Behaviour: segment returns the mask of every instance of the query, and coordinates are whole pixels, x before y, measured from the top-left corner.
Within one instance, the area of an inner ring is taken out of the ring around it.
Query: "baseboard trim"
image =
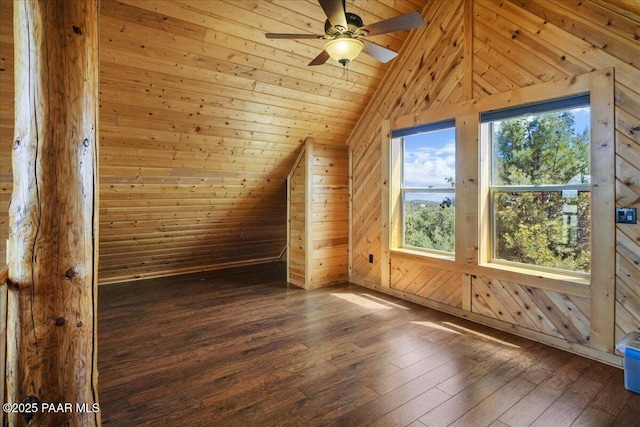
[[[250,260],[230,262],[206,266],[191,267],[178,269],[163,270],[154,272],[131,275],[123,275],[111,277],[104,279],[99,278],[98,282],[99,286],[133,281],[158,278],[193,273],[212,271],[236,267],[249,266],[283,261],[278,257],[268,257],[270,258],[265,258]]]

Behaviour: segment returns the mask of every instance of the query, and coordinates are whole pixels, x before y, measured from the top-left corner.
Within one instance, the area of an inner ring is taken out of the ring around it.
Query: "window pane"
[[[403,208],[404,212],[404,244],[408,246],[450,252],[454,252],[455,236],[454,220],[455,216],[455,191],[443,193],[413,192],[404,194]]]
[[[455,128],[448,128],[404,137],[403,148],[403,187],[408,188],[432,188],[453,187],[455,175]]]
[[[590,107],[523,116],[491,123],[492,145],[492,185],[542,185],[565,184],[588,184],[590,176],[590,150],[589,146],[590,114]]]
[[[494,199],[494,213],[495,229],[494,258],[515,262],[588,273],[590,268],[590,193],[586,191],[558,191],[550,192],[496,193]]]

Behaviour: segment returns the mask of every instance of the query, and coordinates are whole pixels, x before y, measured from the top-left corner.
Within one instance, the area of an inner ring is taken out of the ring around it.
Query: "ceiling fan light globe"
[[[357,57],[363,49],[364,45],[361,41],[351,38],[337,38],[326,43],[325,50],[329,55],[333,59],[344,66]]]

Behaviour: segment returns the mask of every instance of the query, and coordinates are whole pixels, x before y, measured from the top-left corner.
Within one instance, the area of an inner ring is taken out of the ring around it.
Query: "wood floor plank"
[[[596,398],[591,402],[590,407],[604,411],[614,416],[618,416],[623,409],[632,397],[633,393],[625,389],[621,390],[620,385],[624,383],[624,371],[622,370],[616,369],[610,373],[609,381],[598,394]]]
[[[595,408],[589,407],[583,411],[579,417],[570,425],[573,427],[599,427],[612,426],[615,420],[615,417],[603,411],[599,410]]]
[[[300,415],[296,416],[287,415],[287,410],[282,414],[281,418],[276,425],[302,426],[311,425],[325,425],[332,424],[341,416],[357,407],[378,397],[379,395],[367,387],[362,385],[357,380],[344,383],[335,388],[328,389],[313,396],[297,401],[295,406],[299,411]],[[271,420],[268,419],[264,421],[270,426]]]
[[[465,414],[449,426],[456,427],[462,427],[474,424],[477,425],[489,425],[499,418],[499,417],[533,389],[535,385],[519,378],[515,378]]]
[[[409,382],[417,377],[424,375],[433,370],[453,360],[458,361],[461,357],[445,348],[443,348],[436,352],[416,363],[406,368],[386,376],[375,379],[371,384],[371,388],[380,394],[385,394]]]
[[[542,427],[552,425],[559,427],[566,426],[570,426],[578,417],[602,387],[602,384],[592,380],[583,377],[574,383],[574,385],[555,401],[532,425],[532,427]]]
[[[286,283],[282,264],[270,264],[101,286],[99,290],[99,341],[100,399],[104,427],[153,426],[337,426],[348,427],[370,425],[389,426],[490,425],[497,427],[528,425],[601,425],[635,426],[640,418],[640,395],[624,390],[622,371],[578,356],[350,284],[307,291]]]
[[[421,415],[447,400],[451,396],[435,388],[433,388],[390,412],[379,418],[368,426],[375,427],[400,426],[406,425],[418,420]]]
[[[398,367],[402,369],[406,368],[428,357],[437,352],[440,346],[430,342],[424,342],[423,340],[422,346],[418,347],[413,350],[403,354],[391,360],[391,363]]]
[[[420,418],[421,422],[431,427],[447,426],[454,422],[512,380],[519,376],[526,368],[521,362],[512,359],[489,373],[479,380]]]
[[[492,357],[480,358],[478,363],[470,369],[461,369],[456,375],[441,383],[436,387],[452,396],[456,395],[464,390],[490,373],[503,364],[517,357],[516,353],[505,351],[496,351],[493,347],[488,355]]]
[[[624,408],[621,411],[614,423],[615,426],[622,427],[630,427],[637,426],[638,422],[640,419],[640,394],[631,393],[632,394]]]
[[[461,367],[465,362],[469,364],[477,363],[470,359],[459,361],[452,361],[441,366],[375,399],[370,402],[359,407],[338,419],[341,426],[357,426],[369,424],[380,418],[411,400],[434,388],[438,384],[456,374]]]
[[[522,427],[531,425],[543,413],[570,387],[577,381],[584,372],[593,362],[580,357],[574,357],[567,363],[563,365],[543,382],[522,399],[499,418],[499,420],[512,427]]]

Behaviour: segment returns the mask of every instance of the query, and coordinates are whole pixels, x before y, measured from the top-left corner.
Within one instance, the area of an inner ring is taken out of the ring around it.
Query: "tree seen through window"
[[[517,117],[491,123],[492,145],[492,180],[494,231],[494,259],[581,272],[590,272],[590,210],[591,205],[589,187],[590,171],[589,108],[585,107],[568,110]]]
[[[453,120],[435,125],[433,129],[423,132],[405,136],[403,140],[402,198],[403,204],[403,245],[405,246],[450,253],[455,251],[455,157],[456,153],[455,130]]]

